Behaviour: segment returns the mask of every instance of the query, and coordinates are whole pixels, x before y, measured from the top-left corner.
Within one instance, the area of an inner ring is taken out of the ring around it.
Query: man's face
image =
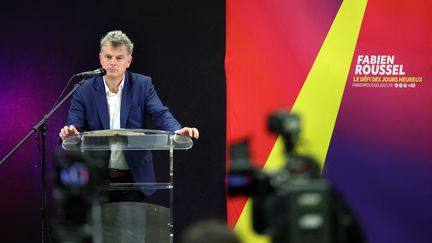
[[[106,77],[110,79],[122,79],[126,70],[130,65],[132,61],[132,56],[130,56],[125,45],[121,45],[114,48],[111,44],[107,44],[102,47],[101,54],[100,52],[99,57],[101,66],[107,71]]]

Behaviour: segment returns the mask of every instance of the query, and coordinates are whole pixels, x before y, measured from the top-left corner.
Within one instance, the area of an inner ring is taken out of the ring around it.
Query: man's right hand
[[[77,135],[79,134],[78,130],[72,125],[68,126],[64,126],[64,128],[62,128],[59,134],[60,138],[63,140],[68,137],[70,136]]]

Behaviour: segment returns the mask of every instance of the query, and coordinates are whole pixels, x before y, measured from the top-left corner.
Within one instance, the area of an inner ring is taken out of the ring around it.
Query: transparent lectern
[[[135,129],[117,129],[113,130],[105,130],[85,132],[77,136],[69,137],[63,141],[62,146],[65,150],[78,150],[83,152],[94,151],[135,150],[160,150],[169,151],[169,182],[141,183],[111,183],[100,188],[100,190],[169,190],[169,208],[157,205],[146,203],[133,203],[129,202],[106,204],[96,208],[96,210],[103,218],[100,225],[103,227],[98,229],[100,234],[94,237],[94,242],[143,242],[147,243],[160,242],[173,242],[173,173],[174,150],[185,150],[189,149],[193,146],[193,142],[189,137],[165,131],[157,130]],[[93,216],[98,214],[92,213]]]

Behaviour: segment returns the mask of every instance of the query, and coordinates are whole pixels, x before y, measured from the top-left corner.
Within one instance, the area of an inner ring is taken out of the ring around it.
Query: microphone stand
[[[39,132],[41,139],[40,149],[41,177],[41,209],[40,207],[41,215],[41,242],[43,243],[48,242],[47,222],[46,201],[46,165],[46,133],[47,129],[46,122],[54,112],[56,112],[59,107],[63,105],[63,103],[86,81],[84,76],[78,83],[74,85],[73,89],[59,102],[53,107],[49,113],[43,116],[43,117],[21,141],[0,161],[0,166],[4,162],[15,153],[18,148],[22,146],[35,132]]]

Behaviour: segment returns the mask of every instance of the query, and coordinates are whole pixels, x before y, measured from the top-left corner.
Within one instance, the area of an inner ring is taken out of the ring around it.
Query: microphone
[[[74,77],[77,77],[81,79],[85,79],[90,78],[96,76],[104,76],[106,74],[106,70],[104,68],[100,68],[92,71],[82,72],[74,75]]]

